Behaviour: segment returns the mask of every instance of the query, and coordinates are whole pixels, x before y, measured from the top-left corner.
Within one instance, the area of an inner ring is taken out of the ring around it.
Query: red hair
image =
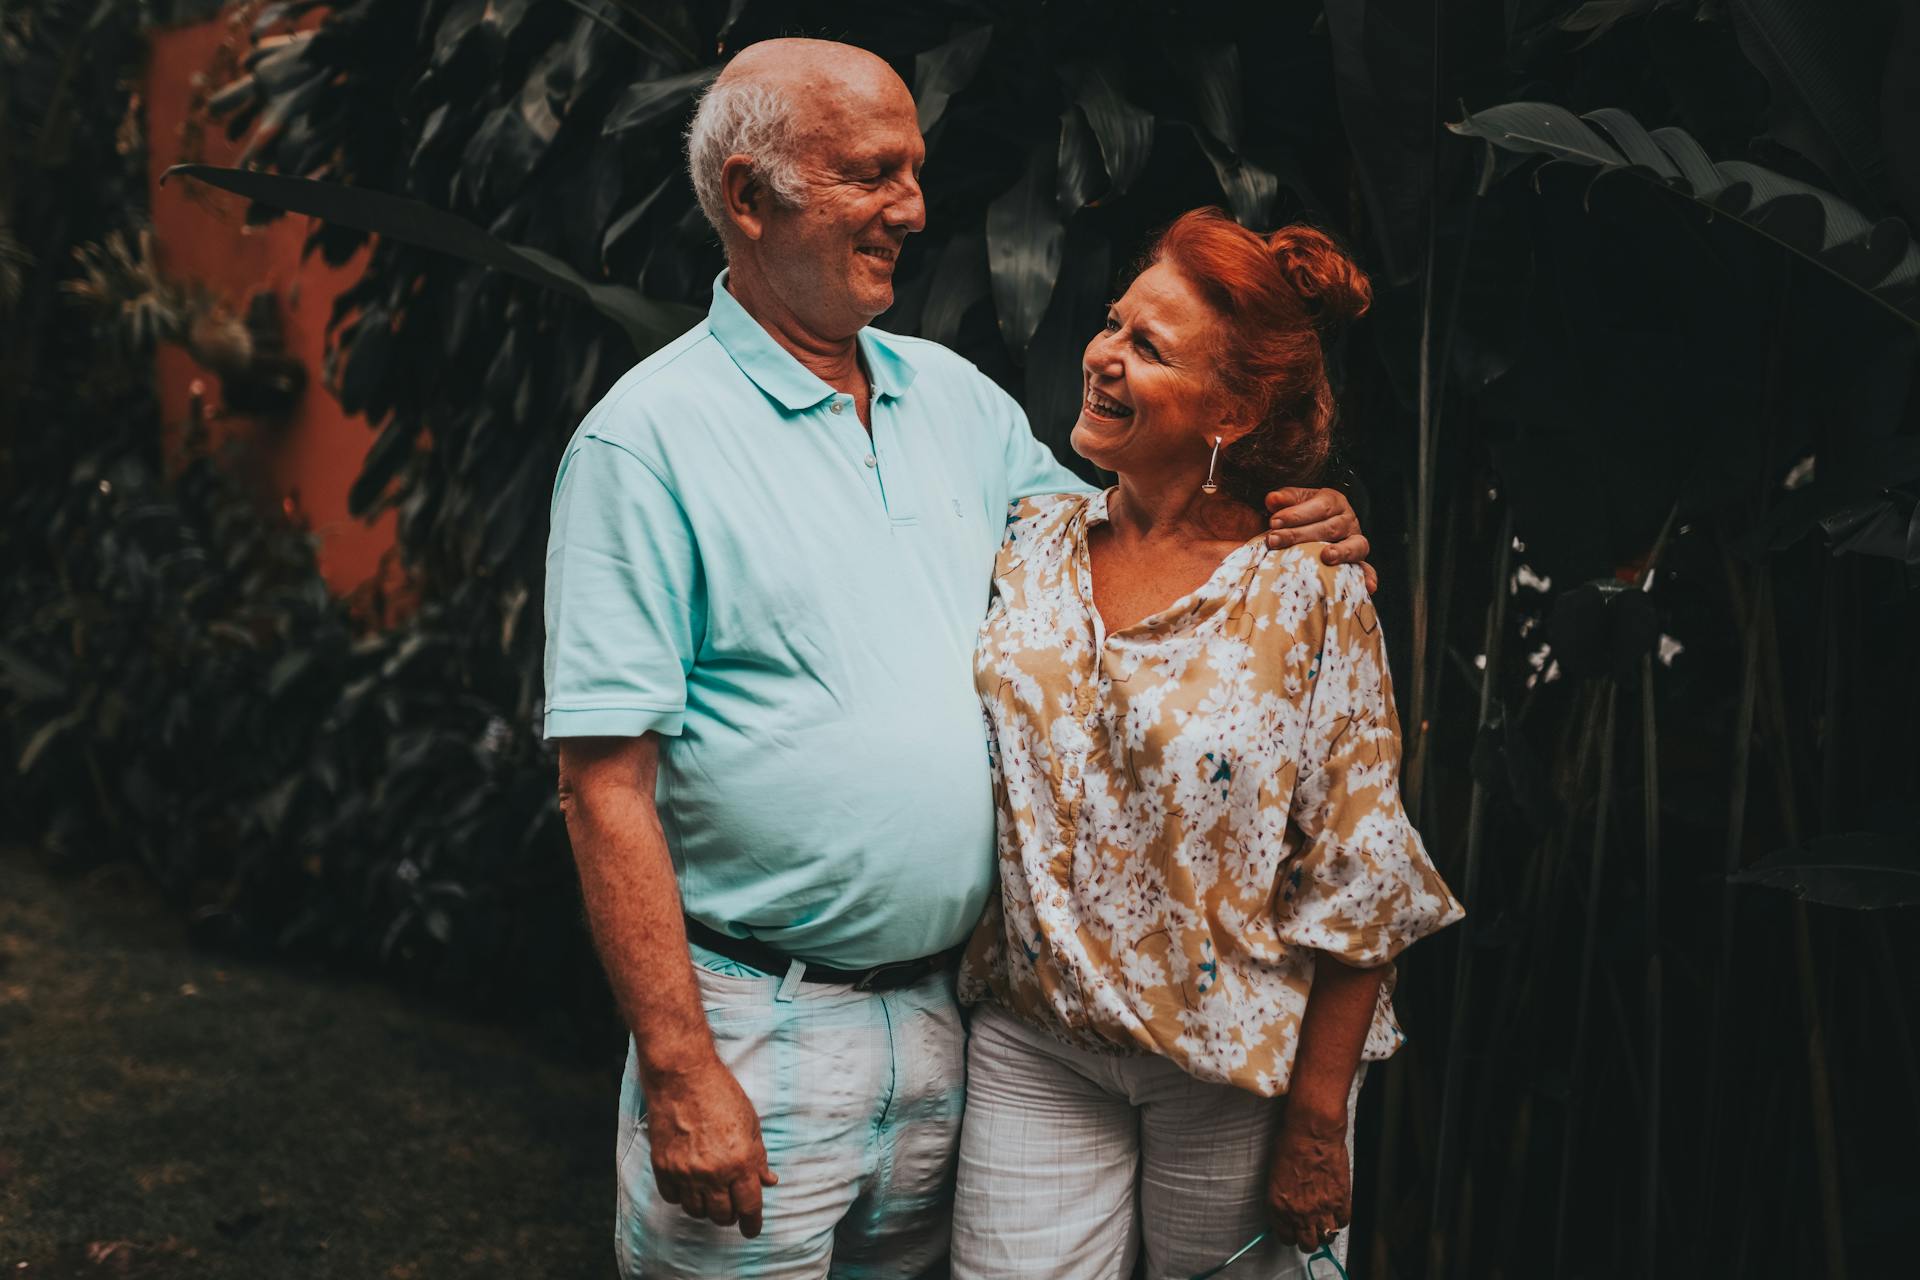
[[[1316,479],[1328,459],[1336,403],[1327,377],[1322,331],[1363,314],[1372,299],[1369,283],[1357,265],[1323,231],[1292,224],[1264,237],[1238,224],[1217,208],[1202,208],[1183,214],[1162,232],[1146,254],[1145,265],[1164,264],[1174,268],[1206,298],[1223,321],[1224,345],[1215,366],[1232,414],[1257,423],[1252,431],[1221,450],[1222,486],[1235,497],[1261,510],[1266,492]]]

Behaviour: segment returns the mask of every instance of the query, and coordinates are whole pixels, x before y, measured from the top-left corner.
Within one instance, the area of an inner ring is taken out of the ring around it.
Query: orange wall
[[[394,518],[389,511],[370,524],[348,514],[347,493],[375,436],[364,419],[347,417],[320,381],[326,322],[336,296],[356,280],[369,255],[364,248],[343,269],[329,269],[317,253],[303,262],[300,251],[312,220],[288,214],[261,228],[244,226],[245,200],[183,179],[160,186],[159,177],[170,164],[192,159],[214,164],[235,163],[246,139],[229,141],[223,123],[209,120],[196,102],[235,75],[233,59],[247,52],[245,29],[221,19],[153,33],[145,87],[150,159],[150,198],[159,266],[170,278],[203,283],[243,315],[249,294],[268,287],[278,296],[288,351],[305,365],[309,376],[305,395],[284,422],[256,422],[220,412],[219,380],[177,346],[163,345],[156,356],[161,405],[174,450],[196,383],[204,396],[215,440],[238,438],[246,443],[247,465],[265,500],[284,507],[291,502],[317,537],[320,569],[333,592],[344,595],[382,571],[382,557],[394,544]],[[389,563],[382,578],[392,588],[398,571]]]

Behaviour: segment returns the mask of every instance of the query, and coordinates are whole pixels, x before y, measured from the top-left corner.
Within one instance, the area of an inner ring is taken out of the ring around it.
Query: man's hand
[[[1329,544],[1320,554],[1326,564],[1359,563],[1364,572],[1369,593],[1378,591],[1377,573],[1366,560],[1371,545],[1360,530],[1358,518],[1345,494],[1336,489],[1288,487],[1268,494],[1265,503],[1269,516],[1268,547],[1277,549],[1306,542],[1323,541]]]
[[[757,1238],[762,1226],[762,1188],[776,1185],[779,1179],[769,1168],[757,1113],[731,1072],[716,1058],[686,1074],[654,1082],[646,1090],[652,1168],[661,1196],[693,1217],[707,1219],[722,1227],[738,1224],[743,1237]]]
[[[1346,1146],[1346,1122],[1333,1116],[1319,1122],[1292,1114],[1291,1108],[1277,1135],[1268,1181],[1268,1200],[1277,1237],[1308,1253],[1331,1241],[1337,1231],[1350,1223],[1352,1204],[1351,1168]]]

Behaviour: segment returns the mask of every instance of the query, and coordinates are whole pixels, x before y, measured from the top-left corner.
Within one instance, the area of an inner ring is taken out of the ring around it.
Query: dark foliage
[[[51,443],[11,489],[10,545],[35,566],[9,596],[1,683],[18,774],[4,793],[39,833],[76,852],[124,841],[229,937],[399,961],[471,990],[559,992],[582,971],[547,755],[537,741],[543,520],[556,451],[585,410],[677,314],[699,311],[719,260],[677,162],[690,97],[731,50],[770,34],[847,38],[885,55],[915,88],[928,141],[929,226],[903,257],[891,326],[948,342],[1021,397],[1039,434],[1061,450],[1077,397],[1076,358],[1117,278],[1153,228],[1190,206],[1218,202],[1253,226],[1307,218],[1346,237],[1376,279],[1377,307],[1341,347],[1345,473],[1374,540],[1409,747],[1406,787],[1432,850],[1473,914],[1458,936],[1414,953],[1400,987],[1413,1042],[1376,1084],[1360,1161],[1358,1275],[1872,1274],[1899,1258],[1920,1191],[1905,1155],[1920,1134],[1912,930],[1920,705],[1920,437],[1913,226],[1920,35],[1911,7],[1875,0],[1839,23],[1810,0],[1518,0],[1487,7],[1376,0],[1253,4],[680,4],[345,0],[313,34],[264,45],[222,105],[260,164],[323,189],[227,173],[221,184],[295,209],[326,201],[312,248],[337,262],[379,228],[370,268],[339,309],[334,386],[380,434],[355,495],[365,512],[392,505],[426,606],[403,627],[370,636],[318,593],[282,530],[219,514],[233,498],[204,461],[162,483],[141,430],[116,450]],[[96,238],[111,226],[106,195],[68,239]],[[312,4],[263,9],[262,35]]]

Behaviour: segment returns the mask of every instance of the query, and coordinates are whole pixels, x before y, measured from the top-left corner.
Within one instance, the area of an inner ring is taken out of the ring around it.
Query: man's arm
[[[762,1186],[774,1186],[755,1108],[716,1052],[691,964],[675,875],[654,800],[659,738],[650,732],[638,738],[571,738],[560,741],[560,801],[577,864],[588,921],[620,1012],[634,1036],[647,1113],[653,1170],[661,1195],[691,1215],[725,1226],[738,1222],[743,1236],[754,1238],[761,1230]]]

